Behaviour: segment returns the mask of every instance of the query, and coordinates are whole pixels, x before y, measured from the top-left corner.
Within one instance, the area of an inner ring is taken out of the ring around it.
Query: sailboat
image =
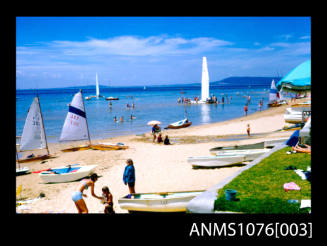
[[[86,96],[85,99],[87,100],[91,100],[89,99],[94,98],[99,99],[99,97],[105,97],[101,95],[100,96],[100,92],[99,85],[98,76],[96,72],[96,95],[94,96]]]
[[[184,128],[189,126],[193,123],[192,122],[188,120],[187,113],[185,105],[185,100],[184,102],[185,118],[185,119],[170,124],[164,129],[175,129]],[[183,94],[183,92],[180,93]]]
[[[36,96],[33,100],[28,112],[23,130],[19,147],[20,148],[19,152],[28,151],[39,149],[47,149],[47,154],[42,155],[38,155],[30,154],[27,158],[23,159],[18,159],[18,153],[16,152],[17,156],[17,160],[18,164],[28,162],[37,161],[46,159],[51,158],[48,147],[47,142],[44,126],[43,119],[38,96]],[[16,173],[24,173],[28,171],[27,168],[21,168],[19,164],[19,169],[16,169]]]
[[[209,93],[209,76],[207,64],[207,58],[205,57],[203,57],[202,64],[202,70],[201,87],[201,99],[198,101],[191,101],[191,103],[197,103],[201,104],[206,103],[211,103]]]
[[[272,81],[269,95],[269,99],[268,106],[271,107],[277,107],[282,105],[286,103],[286,101],[284,100],[280,100],[279,98],[277,89],[275,85],[275,81],[273,79]],[[282,92],[281,90],[280,95]]]
[[[66,117],[61,134],[59,141],[71,141],[84,140],[88,140],[88,144],[81,145],[74,147],[67,148],[62,150],[63,152],[67,152],[83,150],[92,149],[108,150],[125,149],[129,147],[122,144],[108,144],[104,143],[98,144],[92,144],[91,141],[88,126],[86,114],[85,107],[82,94],[82,90],[81,90],[75,94],[73,99],[69,106],[69,111]]]

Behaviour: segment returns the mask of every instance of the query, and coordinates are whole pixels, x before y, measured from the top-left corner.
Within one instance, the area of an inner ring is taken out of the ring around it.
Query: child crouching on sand
[[[105,214],[115,214],[115,212],[113,208],[113,197],[109,190],[110,189],[106,186],[105,185],[102,189],[103,204],[104,203],[106,205],[104,211]]]

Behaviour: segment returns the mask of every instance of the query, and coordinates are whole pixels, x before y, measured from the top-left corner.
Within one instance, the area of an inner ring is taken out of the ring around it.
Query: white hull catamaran
[[[17,160],[18,164],[27,162],[36,161],[47,159],[51,157],[49,153],[46,136],[44,128],[43,119],[38,96],[36,96],[33,100],[28,112],[25,123],[19,146],[21,152],[26,151],[30,151],[40,149],[46,149],[48,154],[40,155],[35,155],[33,154],[24,159],[19,159],[17,154]],[[22,172],[26,172],[27,168],[19,168],[15,171],[18,173]]]

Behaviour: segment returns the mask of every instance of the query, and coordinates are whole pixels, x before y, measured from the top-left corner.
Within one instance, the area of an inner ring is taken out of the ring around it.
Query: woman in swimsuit
[[[78,213],[88,213],[88,210],[85,201],[83,200],[83,196],[86,197],[88,196],[85,194],[83,194],[84,189],[88,190],[86,189],[91,186],[91,195],[96,198],[100,200],[103,198],[96,195],[95,196],[94,189],[94,184],[98,179],[98,175],[95,173],[93,173],[90,177],[90,179],[84,179],[80,182],[79,186],[78,191],[73,192],[72,197],[72,199],[75,203]]]

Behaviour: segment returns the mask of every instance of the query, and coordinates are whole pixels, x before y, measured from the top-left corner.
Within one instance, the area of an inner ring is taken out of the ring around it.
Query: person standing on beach
[[[245,104],[244,108],[244,112],[245,116],[247,116],[248,108],[247,104]]]
[[[134,194],[135,192],[135,168],[134,168],[132,159],[128,159],[126,162],[127,165],[126,165],[123,176],[123,181],[125,185],[128,185],[130,194]]]
[[[85,202],[82,196],[87,197],[87,195],[82,193],[84,192],[83,191],[88,189],[88,187],[91,187],[91,195],[96,198],[100,200],[103,198],[96,195],[95,196],[94,189],[94,185],[95,183],[98,179],[98,175],[95,173],[93,173],[90,177],[90,179],[83,179],[80,183],[76,192],[75,190],[72,195],[72,199],[74,202],[78,211],[78,213],[88,213],[88,210]]]
[[[247,132],[249,138],[250,136],[250,124],[247,124]]]

